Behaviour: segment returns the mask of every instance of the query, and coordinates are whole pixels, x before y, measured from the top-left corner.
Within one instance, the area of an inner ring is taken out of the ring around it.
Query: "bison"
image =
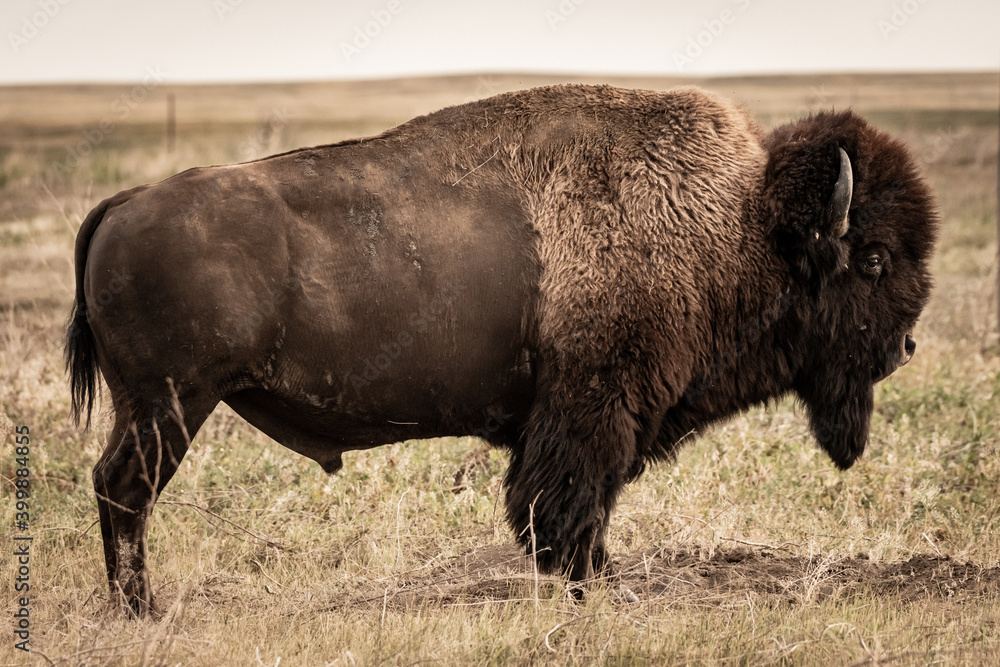
[[[806,406],[814,437],[839,468],[846,469],[863,453],[868,437],[874,385],[912,358],[912,330],[932,288],[928,268],[938,225],[934,201],[906,148],[850,111],[819,113],[766,132],[741,107],[694,87],[660,92],[566,84],[503,94],[418,117],[378,136],[297,150],[241,164],[190,169],[156,184],[127,190],[102,201],[83,221],[75,245],[76,296],[65,342],[74,417],[89,420],[100,370],[116,412],[106,448],[92,471],[111,593],[140,615],[153,606],[146,564],[148,515],[206,418],[221,400],[274,440],[336,472],[345,452],[407,439],[478,434],[511,453],[504,484],[509,525],[542,567],[584,582],[606,565],[605,532],[618,495],[649,463],[673,457],[682,443],[713,422],[792,393]]]

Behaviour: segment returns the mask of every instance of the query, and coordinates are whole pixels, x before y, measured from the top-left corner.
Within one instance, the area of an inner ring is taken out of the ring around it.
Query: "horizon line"
[[[713,80],[740,79],[828,77],[833,76],[917,76],[940,75],[978,75],[993,74],[1000,77],[1000,69],[963,69],[839,70],[793,71],[786,70],[715,73],[700,74],[692,73],[581,72],[553,70],[476,70],[457,72],[376,75],[367,77],[310,77],[279,79],[182,79],[165,82],[165,86],[256,85],[278,85],[383,82],[426,79],[467,78],[501,76],[506,77],[560,77],[638,79]],[[134,85],[142,82],[142,78],[112,79],[13,81],[0,81],[0,88],[25,87],[87,86],[101,86]]]

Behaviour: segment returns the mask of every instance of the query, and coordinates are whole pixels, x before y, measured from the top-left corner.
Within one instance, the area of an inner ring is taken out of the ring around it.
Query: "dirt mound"
[[[752,592],[795,604],[835,596],[870,594],[891,596],[905,602],[937,597],[958,599],[997,597],[1000,592],[1000,568],[989,568],[921,554],[903,562],[874,563],[865,554],[844,558],[790,556],[769,550],[736,548],[705,554],[695,551],[666,551],[632,554],[616,558],[604,582],[625,601],[662,600],[672,603],[709,604],[720,599]],[[479,548],[419,577],[399,579],[395,593],[379,597],[379,602],[407,606],[418,602],[463,603],[525,599],[533,594],[535,577],[531,562],[516,546]],[[555,577],[539,575],[539,590],[546,596],[564,585]]]
[[[906,602],[927,597],[996,596],[1000,590],[1000,568],[985,568],[969,563],[959,563],[948,558],[919,555],[903,562],[874,563],[864,554],[848,558],[838,558],[782,556],[773,551],[734,550],[718,551],[708,559],[695,552],[631,556],[622,561],[612,579],[634,591],[645,591],[655,596],[689,593],[692,587],[703,591],[732,592],[745,590],[785,597],[790,601],[806,600],[838,594],[857,594],[867,590],[880,595],[891,595]]]

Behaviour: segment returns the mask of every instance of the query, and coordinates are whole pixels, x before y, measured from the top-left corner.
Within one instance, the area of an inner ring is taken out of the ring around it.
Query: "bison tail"
[[[71,400],[71,412],[75,423],[80,424],[81,414],[85,412],[87,429],[89,428],[94,397],[97,390],[97,374],[98,368],[95,341],[86,314],[86,303],[78,301],[74,304],[67,330],[65,354],[66,354],[66,369],[70,376]]]
[[[75,257],[76,297],[67,327],[65,348],[66,370],[70,378],[71,400],[71,413],[76,424],[80,423],[82,413],[86,414],[86,429],[90,426],[92,408],[95,394],[98,390],[98,363],[96,343],[87,315],[87,306],[84,285],[84,279],[88,247],[94,232],[108,209],[109,200],[105,200],[93,210],[89,214],[82,224],[76,240]]]

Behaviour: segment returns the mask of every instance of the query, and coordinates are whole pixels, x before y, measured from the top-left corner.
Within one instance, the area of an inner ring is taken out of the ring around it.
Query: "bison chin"
[[[873,386],[870,380],[840,376],[836,378],[814,376],[795,388],[808,409],[811,429],[819,444],[840,470],[847,470],[863,454],[869,437],[870,422],[874,404]]]

